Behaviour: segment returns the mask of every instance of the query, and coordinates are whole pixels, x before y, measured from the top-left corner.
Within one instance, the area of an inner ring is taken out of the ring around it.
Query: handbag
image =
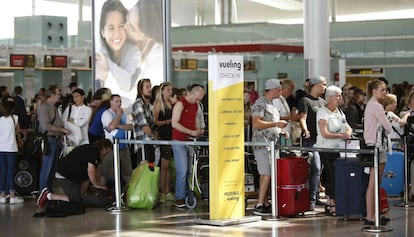
[[[70,143],[66,137],[66,136],[67,135],[63,136],[63,145],[59,158],[62,158],[69,154],[71,151],[75,149],[75,146],[71,144]]]
[[[67,139],[71,141],[71,143],[75,145],[75,146],[79,145],[83,138],[81,128],[70,122],[65,121],[64,123],[64,127],[70,131],[70,133],[71,134],[67,135]]]
[[[365,153],[361,153],[356,156],[359,158],[360,165],[363,167],[373,167],[374,165],[374,158],[375,154],[374,153],[370,154]],[[363,142],[361,142],[361,149],[366,150],[373,150],[378,149],[374,146],[369,146],[367,145]]]
[[[339,143],[339,148],[344,149],[360,149],[360,140],[358,139],[346,139],[348,140],[344,140]],[[357,156],[357,154],[356,153],[348,152],[340,152],[340,157],[352,158],[356,158]]]
[[[22,151],[24,144],[24,143],[17,130],[16,123],[14,118],[13,115],[10,115],[14,124],[16,136],[16,143],[19,151]]]
[[[151,209],[155,207],[158,202],[159,186],[159,167],[155,167],[151,171],[147,162],[143,162],[133,171],[131,179],[126,193],[128,206],[132,208],[147,209]]]
[[[84,204],[88,207],[107,207],[112,204],[113,200],[114,202],[113,190],[103,190],[105,189],[98,188],[91,186],[83,196],[82,199]]]
[[[43,155],[49,155],[51,152],[50,144],[48,139],[47,132],[47,131],[44,133],[37,133],[33,136],[35,136],[33,143],[34,143],[33,154],[38,153],[36,152],[41,151]]]

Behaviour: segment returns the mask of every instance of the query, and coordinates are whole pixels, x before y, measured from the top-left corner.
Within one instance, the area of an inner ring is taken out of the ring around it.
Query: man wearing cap
[[[326,104],[326,101],[320,97],[324,94],[326,87],[326,79],[321,76],[315,76],[309,79],[309,93],[299,101],[298,107],[299,117],[300,124],[302,128],[304,138],[303,143],[303,147],[312,147],[316,142],[317,132],[317,128],[316,115],[319,109]],[[321,172],[321,164],[320,157],[318,152],[313,152],[313,157],[311,160],[311,166],[309,182],[310,186],[310,210],[314,210],[315,205],[322,205],[323,203],[319,201],[319,188]]]
[[[277,141],[281,132],[281,129],[286,127],[287,123],[285,120],[280,120],[280,116],[277,108],[273,105],[272,100],[279,97],[281,95],[282,89],[280,82],[276,79],[268,79],[265,83],[265,89],[264,96],[260,97],[252,106],[251,111],[253,129],[252,142],[262,142]],[[259,174],[260,174],[258,202],[254,210],[254,215],[271,215],[271,207],[268,201],[271,176],[271,169],[269,161],[270,157],[270,150],[266,147],[257,146],[253,148]]]

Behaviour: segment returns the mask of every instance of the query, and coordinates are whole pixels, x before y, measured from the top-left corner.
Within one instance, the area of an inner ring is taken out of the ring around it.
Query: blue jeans
[[[4,192],[5,194],[16,191],[15,190],[14,183],[14,181],[16,170],[17,153],[15,152],[0,152],[0,192]]]
[[[321,162],[319,152],[315,151],[314,153],[313,151],[313,157],[311,161],[310,168],[311,168],[310,173],[310,182],[309,186],[310,196],[310,201],[315,201],[319,199],[319,191],[320,183],[321,171],[322,167],[321,166]]]
[[[46,186],[49,190],[52,190],[53,186],[53,181],[55,173],[55,168],[58,158],[60,151],[60,147],[58,139],[56,137],[48,136],[48,138],[50,146],[50,154],[46,155],[43,155],[41,168],[39,178],[39,191],[43,190]]]
[[[314,202],[319,199],[319,193],[320,179],[322,167],[321,165],[321,161],[320,157],[319,152],[315,151],[314,153],[313,151],[313,158],[311,159],[310,168],[309,186],[310,198],[310,202]],[[313,147],[315,143],[308,142],[310,143],[304,143],[303,146],[306,147]]]
[[[189,179],[191,176],[191,169],[193,160],[190,154],[189,148],[185,145],[172,145],[173,152],[174,156],[176,173],[175,196],[175,200],[184,200],[186,196],[189,189]]]

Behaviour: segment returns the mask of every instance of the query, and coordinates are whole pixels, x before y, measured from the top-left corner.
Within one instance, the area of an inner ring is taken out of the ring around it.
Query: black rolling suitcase
[[[358,217],[356,218],[362,219],[366,214],[366,206],[365,199],[366,191],[369,179],[369,175],[364,173],[364,167],[361,167],[359,159],[355,158],[338,158],[335,163],[335,194],[336,216],[343,216],[345,220],[351,218]]]

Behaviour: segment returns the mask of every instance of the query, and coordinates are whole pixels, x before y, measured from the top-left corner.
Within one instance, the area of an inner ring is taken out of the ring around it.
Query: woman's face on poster
[[[113,12],[108,12],[106,16],[106,23],[103,30],[101,32],[102,35],[105,40],[109,46],[112,50],[112,51],[116,51],[121,50],[126,40],[125,18],[124,17],[119,11],[111,11]]]
[[[133,7],[129,12],[127,18],[126,26],[127,30],[127,34],[129,39],[135,42],[141,41],[141,40],[145,39],[145,35],[141,30],[139,26],[139,18],[138,11],[135,6],[134,9]]]

